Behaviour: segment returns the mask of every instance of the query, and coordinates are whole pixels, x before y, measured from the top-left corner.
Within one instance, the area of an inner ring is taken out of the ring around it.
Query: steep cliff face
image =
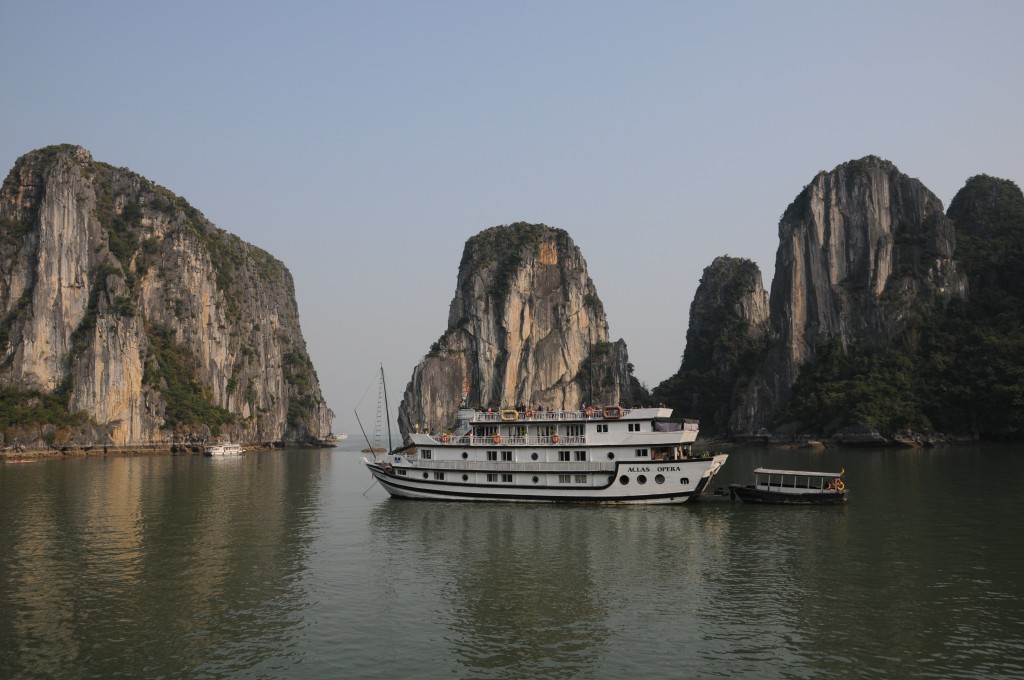
[[[819,174],[786,210],[779,224],[780,241],[770,299],[770,351],[732,416],[730,428],[737,433],[748,433],[770,425],[780,406],[785,404],[802,365],[813,359],[820,344],[833,340],[869,348],[884,345],[904,328],[909,318],[931,308],[938,301],[966,296],[967,281],[953,258],[956,241],[953,226],[944,214],[941,201],[917,180],[908,177],[887,161],[870,156]]]
[[[452,424],[464,395],[469,406],[507,406],[523,402],[556,409],[578,405],[584,401],[610,404],[639,399],[640,386],[632,375],[624,342],[609,343],[606,317],[581,253],[565,231],[541,225],[519,223],[487,229],[467,241],[459,269],[455,296],[450,306],[448,328],[414,372],[399,410],[399,425],[404,434],[418,426],[438,429]]]
[[[213,226],[183,199],[132,172],[94,161],[86,149],[65,145],[32,152],[19,159],[0,191],[0,385],[17,390],[55,392],[67,397],[69,410],[87,412],[116,445],[164,440],[176,433],[220,431],[243,441],[302,441],[327,435],[333,415],[325,404],[300,331],[292,278],[284,265],[268,254]]]
[[[717,258],[705,269],[691,306],[684,355],[678,372],[654,389],[653,398],[674,408],[678,414],[700,419],[702,432],[706,434],[723,433],[727,430],[730,415],[759,362],[764,358],[768,329],[769,297],[763,287],[761,273],[756,264],[749,260],[724,256]]]

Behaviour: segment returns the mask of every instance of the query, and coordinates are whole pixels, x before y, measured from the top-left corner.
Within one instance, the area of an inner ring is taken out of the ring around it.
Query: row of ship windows
[[[491,437],[500,433],[498,426],[477,426],[474,430],[474,435],[480,437]],[[585,425],[569,425],[564,427],[564,436],[585,436]],[[536,427],[536,436],[547,437],[558,433],[558,427],[553,425],[546,425]],[[520,425],[508,427],[508,433],[517,436],[527,436],[529,429],[525,426]],[[627,423],[627,432],[642,432],[641,423]],[[596,433],[609,433],[609,426],[606,422],[602,424],[596,424]]]
[[[567,450],[558,450],[558,459],[560,462],[573,461],[584,461],[588,460],[586,449],[573,451]],[[486,455],[486,461],[513,461],[513,451],[509,450],[487,450]],[[644,458],[649,457],[649,449],[635,449],[633,457],[640,458]],[[428,450],[424,449],[419,452],[420,457],[425,460],[432,460],[432,450]],[[537,452],[531,453],[531,460],[536,461],[539,457]],[[614,459],[616,455],[612,452],[608,452],[607,459]],[[468,459],[469,455],[468,452],[462,452],[462,459]]]
[[[585,474],[558,474],[558,484],[588,484],[589,476]],[[501,483],[510,484],[514,481],[512,473],[486,473],[486,483]],[[432,478],[437,481],[444,481],[446,477],[446,472],[435,471]],[[619,479],[620,484],[627,485],[631,482],[629,475],[622,475]],[[654,479],[656,483],[661,484],[666,483],[665,475],[657,474]],[[636,479],[637,483],[642,485],[648,482],[646,475],[638,475]],[[690,484],[688,478],[683,477],[679,479],[682,485]],[[469,474],[462,474],[461,478],[462,482],[469,482]],[[396,473],[401,476],[406,476],[408,470],[400,469]],[[540,480],[539,476],[532,476],[532,483],[537,484]],[[429,473],[423,471],[422,475],[424,479],[429,479]],[[609,483],[613,478],[609,476]]]

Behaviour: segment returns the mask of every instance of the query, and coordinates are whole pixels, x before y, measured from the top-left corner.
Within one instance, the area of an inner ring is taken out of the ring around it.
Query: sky
[[[277,256],[293,273],[303,333],[338,431],[358,432],[353,410],[365,421],[376,408],[375,373],[384,365],[393,417],[413,369],[444,330],[465,240],[487,227],[524,221],[566,229],[581,250],[609,319],[611,339],[625,338],[637,377],[651,388],[677,371],[684,349],[689,307],[704,268],[720,255],[750,258],[759,265],[766,290],[771,285],[781,212],[818,172],[870,154],[886,158],[948,203],[969,177],[983,173],[1024,183],[1024,3],[984,1],[731,2],[474,1],[258,2],[22,2],[0,0],[0,166],[6,171],[29,150],[57,143],[82,144],[96,160],[129,168],[182,196],[220,227]]]

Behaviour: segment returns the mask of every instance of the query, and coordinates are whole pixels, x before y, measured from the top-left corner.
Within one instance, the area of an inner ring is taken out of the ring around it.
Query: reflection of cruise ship
[[[387,455],[363,459],[375,479],[393,496],[421,499],[623,503],[683,503],[702,494],[726,460],[726,454],[693,456],[689,450],[699,431],[695,421],[670,421],[671,409],[608,407],[575,411],[504,410],[498,413],[460,410],[458,427],[444,434],[418,433],[410,435],[411,442]]]

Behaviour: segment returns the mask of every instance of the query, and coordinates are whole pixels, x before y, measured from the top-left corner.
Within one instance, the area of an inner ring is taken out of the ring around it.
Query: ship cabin
[[[654,461],[679,460],[690,456],[690,448],[698,433],[698,422],[690,420],[671,420],[672,409],[659,407],[629,408],[609,406],[572,410],[523,410],[479,411],[471,409],[459,410],[457,427],[442,433],[420,432],[409,435],[411,446],[404,447],[406,457],[435,460],[483,461],[537,463],[594,461],[598,457],[606,462],[620,460]]]

